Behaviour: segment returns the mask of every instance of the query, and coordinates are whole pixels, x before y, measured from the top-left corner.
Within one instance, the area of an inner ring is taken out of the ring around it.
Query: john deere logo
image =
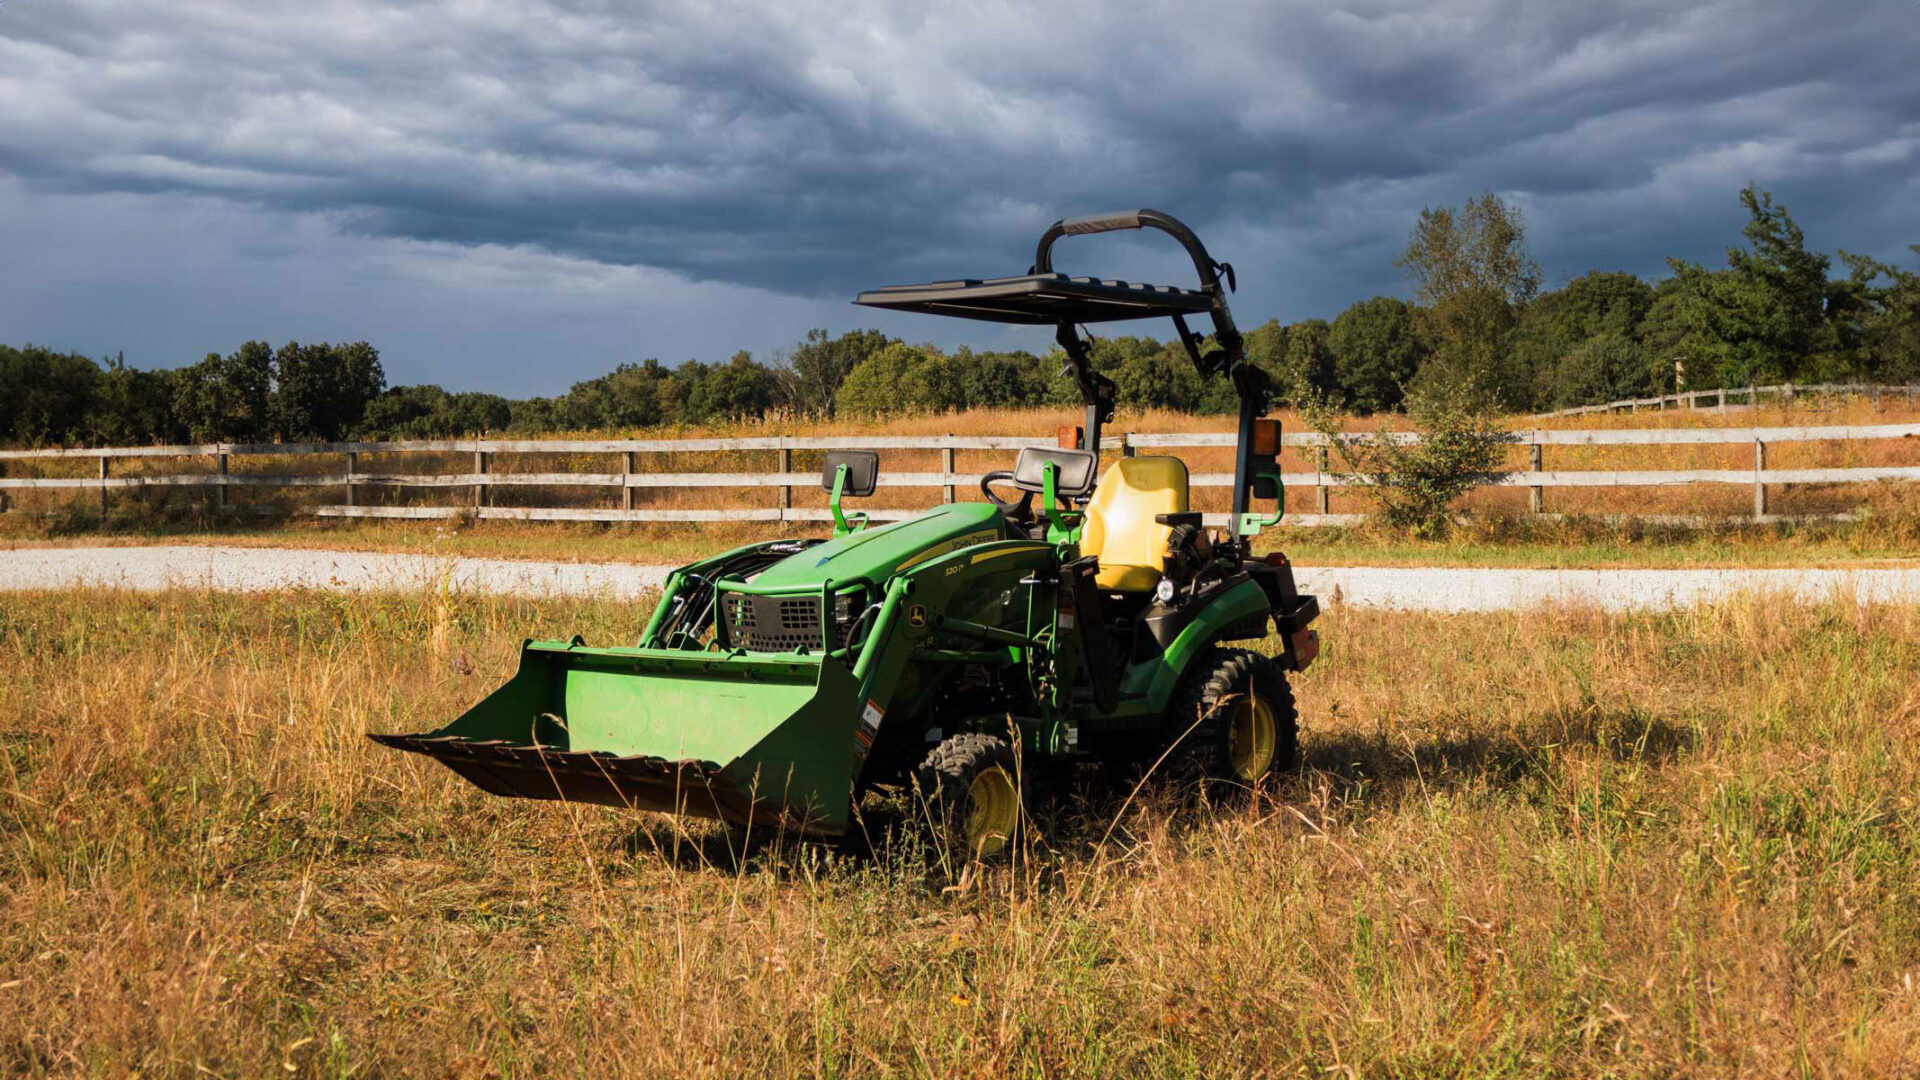
[[[927,612],[923,605],[915,604],[910,607],[908,617],[910,626],[917,628],[927,626]]]

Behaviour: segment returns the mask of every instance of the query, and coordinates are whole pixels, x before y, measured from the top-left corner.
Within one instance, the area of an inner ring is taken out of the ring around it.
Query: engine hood
[[[841,581],[863,577],[877,583],[921,561],[978,544],[1007,539],[1011,535],[1000,512],[988,503],[958,503],[939,507],[918,516],[883,526],[865,529],[816,545],[769,567],[753,580],[760,585],[812,585],[829,578]]]

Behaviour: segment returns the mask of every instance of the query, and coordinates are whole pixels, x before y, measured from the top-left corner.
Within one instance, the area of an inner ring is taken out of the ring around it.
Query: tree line
[[[1513,411],[1571,406],[1692,389],[1789,382],[1920,381],[1920,274],[1840,250],[1835,257],[1810,250],[1787,209],[1751,185],[1739,194],[1749,220],[1721,269],[1669,258],[1670,276],[1654,284],[1624,271],[1591,271],[1544,292],[1519,210],[1492,194],[1422,212],[1398,263],[1414,280],[1416,300],[1379,296],[1357,302],[1330,321],[1268,322],[1245,333],[1248,358],[1271,372],[1283,403],[1364,413],[1401,409],[1410,394],[1436,388],[1489,409]],[[556,396],[519,399],[419,384],[388,387],[377,349],[365,342],[273,345],[256,340],[182,368],[150,370],[32,346],[0,348],[0,440],[19,445],[113,445],[443,437],[688,425],[767,416],[866,416],[1079,403],[1060,352],[945,350],[862,329],[835,336],[817,329],[769,364],[740,351],[724,363],[627,363]],[[1223,414],[1236,408],[1230,385],[1198,376],[1178,342],[1140,336],[1102,336],[1093,345],[1094,365],[1116,383],[1120,406]]]

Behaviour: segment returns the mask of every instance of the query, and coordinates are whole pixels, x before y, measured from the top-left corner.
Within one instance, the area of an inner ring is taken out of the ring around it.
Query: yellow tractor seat
[[[1098,556],[1097,588],[1118,592],[1154,590],[1163,574],[1165,552],[1171,527],[1156,521],[1157,515],[1185,513],[1189,508],[1189,478],[1185,463],[1174,457],[1148,456],[1119,459],[1101,475],[1087,510],[1080,546],[1081,554]]]

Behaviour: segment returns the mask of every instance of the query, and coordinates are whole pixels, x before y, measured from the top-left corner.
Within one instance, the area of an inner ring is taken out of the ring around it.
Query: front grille
[[[722,612],[727,643],[730,647],[759,652],[819,651],[821,647],[820,616],[820,600],[818,596],[786,597],[730,593],[723,596]],[[836,626],[831,647],[837,647],[839,634]]]

